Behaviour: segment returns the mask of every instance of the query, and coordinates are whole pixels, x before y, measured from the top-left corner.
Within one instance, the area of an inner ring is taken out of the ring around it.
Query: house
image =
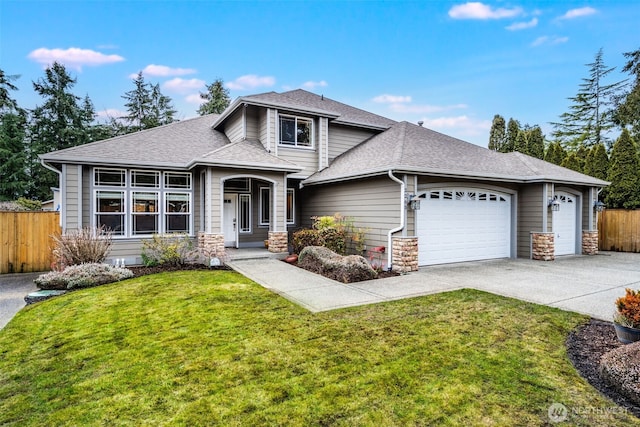
[[[396,121],[302,90],[238,97],[221,115],[209,115],[42,155],[42,163],[60,173],[61,219],[63,230],[103,225],[115,232],[111,258],[124,258],[128,264],[140,263],[141,243],[155,233],[184,232],[197,239],[198,245],[221,253],[225,247],[243,248],[261,246],[268,240],[270,252],[287,252],[289,232],[310,224],[310,216],[340,213],[354,218],[357,226],[367,228],[367,247],[385,246],[388,265],[401,270],[415,270],[417,266],[508,257],[521,257],[550,260],[559,255],[597,252],[597,194],[606,182],[518,153],[498,153],[410,123]]]

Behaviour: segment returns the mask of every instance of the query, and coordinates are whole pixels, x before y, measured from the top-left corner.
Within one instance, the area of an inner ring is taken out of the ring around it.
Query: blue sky
[[[498,114],[541,126],[545,134],[569,104],[566,98],[575,95],[598,49],[603,48],[605,64],[617,67],[609,81],[622,80],[623,53],[640,48],[640,1],[624,1],[386,1],[318,2],[288,1],[274,2],[258,1],[57,1],[1,0],[0,5],[0,67],[8,74],[19,74],[17,98],[23,108],[32,108],[43,101],[34,92],[32,82],[44,76],[43,67],[57,59],[78,79],[74,92],[80,96],[89,95],[99,113],[117,116],[124,111],[122,95],[133,88],[132,76],[142,69],[146,81],[160,83],[163,93],[172,97],[180,119],[196,116],[198,92],[218,77],[226,81],[233,98],[248,94],[302,88],[397,120],[424,121],[427,127],[486,147],[493,115]]]

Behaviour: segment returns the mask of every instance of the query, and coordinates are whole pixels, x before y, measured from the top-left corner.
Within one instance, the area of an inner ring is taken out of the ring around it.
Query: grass
[[[87,425],[350,425],[549,425],[547,410],[556,401],[568,407],[570,425],[640,425],[639,421],[603,397],[578,375],[565,355],[564,339],[569,331],[586,320],[584,316],[471,290],[467,290],[317,314],[311,314],[231,271],[188,271],[146,276],[110,285],[76,292],[25,308],[0,333],[0,425],[40,426]]]

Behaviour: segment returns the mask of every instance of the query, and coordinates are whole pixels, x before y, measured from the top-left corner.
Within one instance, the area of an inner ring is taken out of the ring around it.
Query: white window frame
[[[157,215],[158,234],[171,233],[175,231],[167,231],[167,215],[187,215],[187,234],[193,236],[194,210],[193,175],[189,172],[114,168],[94,167],[92,177],[91,225],[97,226],[99,215],[110,215],[109,213],[98,212],[98,193],[103,192],[117,192],[122,194],[123,200],[123,212],[113,213],[111,215],[121,215],[123,219],[122,234],[114,235],[114,239],[139,238],[149,238],[155,233],[136,233],[134,229],[134,216],[142,214],[134,212],[134,193],[153,193],[157,195],[157,210],[152,214]],[[167,205],[167,200],[170,194],[183,194],[188,196],[188,203],[189,211],[185,213],[168,212]],[[97,176],[101,172],[121,173],[124,179],[120,184],[116,183],[99,184]],[[157,174],[157,185],[142,185],[134,186],[134,177],[136,173]],[[169,179],[173,176],[181,176],[186,177],[186,185],[169,185]]]
[[[162,229],[162,225],[160,213],[161,208],[160,205],[162,202],[160,193],[157,191],[148,191],[135,189],[129,192],[130,198],[129,206],[131,211],[127,213],[130,215],[130,234],[132,237],[149,236],[159,233]],[[147,211],[140,212],[135,210],[136,207],[134,198],[136,194],[151,194],[155,195],[156,208],[155,212],[145,212]],[[156,221],[156,230],[152,232],[137,232],[135,229],[135,217],[138,216],[154,216]]]
[[[285,207],[286,223],[290,225],[295,223],[295,189],[293,188],[287,188],[286,205]],[[291,218],[289,215],[289,195],[291,195]]]
[[[238,220],[237,224],[238,228],[238,232],[242,234],[248,234],[252,233],[252,213],[251,194],[242,193],[238,195]],[[246,203],[246,213],[249,217],[244,218],[245,211],[243,209],[243,204]],[[246,221],[247,227],[243,228],[244,219]]]
[[[278,117],[278,144],[280,147],[284,147],[300,149],[315,150],[315,122],[312,118],[300,116],[280,114]],[[310,145],[302,145],[298,143],[297,138],[297,132],[296,133],[295,141],[292,143],[288,141],[283,143],[281,132],[282,124],[281,126],[282,119],[294,120],[294,125],[297,130],[298,124],[298,120],[309,122],[310,126],[309,139],[310,137]]]
[[[265,186],[259,188],[259,226],[269,226],[272,213],[272,192],[271,187]],[[266,211],[264,211],[263,206],[265,199],[263,192],[267,192],[266,200],[268,204]],[[265,222],[265,213],[266,213],[268,219]]]

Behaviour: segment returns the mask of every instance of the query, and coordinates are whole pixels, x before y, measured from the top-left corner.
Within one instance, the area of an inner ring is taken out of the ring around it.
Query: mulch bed
[[[186,264],[182,265],[160,265],[151,267],[141,266],[127,266],[126,268],[132,271],[135,277],[165,272],[179,271],[190,270],[231,270],[230,267],[225,266],[225,265],[213,267],[209,267],[199,264]]]
[[[602,380],[599,374],[599,365],[601,357],[606,353],[618,347],[625,345],[618,340],[612,323],[591,319],[589,323],[581,326],[570,333],[566,341],[567,351],[569,358],[582,377],[586,379],[590,384],[603,394],[622,407],[626,408],[629,412],[640,418],[640,406],[638,406],[609,386]]]
[[[379,271],[377,277],[371,280],[381,279],[384,278],[400,276],[402,274],[396,271],[392,271],[382,270],[384,271]],[[302,268],[303,267],[299,267],[297,262],[287,262],[285,259],[281,261],[286,262],[291,265],[298,267],[298,268]]]

